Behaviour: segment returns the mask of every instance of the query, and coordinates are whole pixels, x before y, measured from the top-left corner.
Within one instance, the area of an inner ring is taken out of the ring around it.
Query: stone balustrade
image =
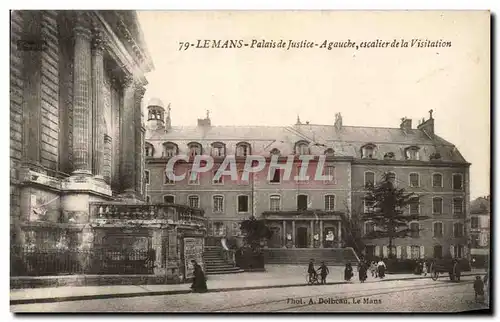
[[[109,203],[90,203],[90,217],[91,221],[107,220],[128,221],[132,220],[145,221],[162,221],[173,224],[192,224],[206,226],[207,219],[204,216],[204,210],[192,208],[184,205],[174,204],[131,204]]]

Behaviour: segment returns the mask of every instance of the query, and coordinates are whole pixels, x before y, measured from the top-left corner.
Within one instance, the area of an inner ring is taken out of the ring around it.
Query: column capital
[[[134,78],[132,74],[126,74],[121,80],[121,82],[124,88],[129,87],[132,85],[134,85]]]
[[[92,39],[92,49],[97,53],[102,53],[105,47],[106,39],[102,31],[99,27],[94,27],[92,31],[93,38]]]
[[[90,23],[90,21],[87,13],[83,12],[77,12],[75,15],[75,22],[73,27],[73,31],[75,35],[75,36],[79,36],[84,37],[88,39],[90,39],[92,35]]]
[[[143,85],[139,83],[135,83],[135,89],[136,99],[140,101],[144,96],[146,89]]]

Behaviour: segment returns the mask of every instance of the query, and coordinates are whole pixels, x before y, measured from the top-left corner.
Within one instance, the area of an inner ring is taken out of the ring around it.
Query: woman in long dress
[[[194,275],[193,282],[191,286],[191,289],[195,292],[205,292],[207,291],[207,287],[205,275],[200,265],[194,260],[190,261],[192,262],[194,270]]]
[[[367,278],[367,267],[365,263],[364,262],[360,262],[359,268],[358,271],[359,275],[359,279],[361,283],[365,283],[364,282]]]
[[[352,267],[350,263],[347,263],[345,267],[344,276],[344,280],[346,281],[350,281],[353,275],[353,271]]]
[[[381,260],[380,260],[377,265],[378,271],[378,277],[383,278],[385,277],[386,264]]]

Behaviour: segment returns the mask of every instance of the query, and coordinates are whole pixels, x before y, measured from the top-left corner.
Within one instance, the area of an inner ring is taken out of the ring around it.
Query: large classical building
[[[12,11],[11,16],[10,96],[10,148],[11,244],[18,249],[13,250],[24,269],[34,274],[41,263],[30,262],[37,249],[95,249],[101,247],[150,251],[156,250],[156,269],[165,271],[168,247],[172,248],[168,258],[174,261],[170,266],[175,274],[182,263],[177,253],[177,236],[166,232],[167,220],[176,232],[186,229],[203,237],[203,232],[189,228],[203,224],[202,212],[184,207],[155,207],[144,205],[144,138],[145,130],[141,105],[147,82],[145,74],[153,69],[153,64],[143,39],[136,12],[132,11]],[[174,227],[178,221],[186,222],[185,227]]]
[[[393,253],[400,258],[448,257],[467,257],[466,219],[469,209],[469,165],[454,145],[435,134],[432,110],[427,120],[421,120],[416,128],[412,126],[412,120],[403,118],[399,127],[392,128],[349,126],[343,125],[341,115],[337,114],[335,124],[321,125],[303,123],[297,118],[296,124],[291,126],[214,126],[208,115],[195,126],[173,126],[169,107],[156,98],[148,103],[145,150],[146,158],[146,199],[152,203],[175,203],[203,209],[209,221],[208,234],[213,237],[236,236],[240,235],[239,222],[252,216],[266,219],[274,233],[267,246],[271,248],[309,248],[344,247],[353,231],[348,223],[357,222],[361,236],[364,255],[388,257],[388,240],[367,240],[362,236],[375,228],[372,223],[359,221],[366,206],[364,199],[367,184],[380,180],[382,174],[390,172],[396,185],[418,195],[406,212],[428,216],[426,220],[412,222],[409,227],[414,231],[411,238],[396,239]],[[314,175],[321,155],[327,156],[322,173],[329,175],[329,180],[283,180],[283,170],[268,172],[269,162],[264,170],[245,178],[240,175],[246,158],[251,155],[262,155],[269,161],[275,155],[282,164],[288,161],[287,156],[293,156],[292,176]],[[195,155],[212,155],[215,160],[214,171],[218,168],[225,156],[235,156],[238,167],[238,179],[233,181],[227,176],[217,179],[213,171],[193,176],[189,171]],[[186,179],[176,182],[166,175],[166,163],[175,155],[187,155],[191,158],[185,162],[175,162],[175,174],[187,173]],[[301,173],[300,155],[312,155],[308,174]]]
[[[470,243],[471,249],[470,249],[472,264],[474,266],[484,267],[489,263],[490,249],[490,227],[491,205],[490,195],[485,197],[479,197],[471,202],[470,211]]]

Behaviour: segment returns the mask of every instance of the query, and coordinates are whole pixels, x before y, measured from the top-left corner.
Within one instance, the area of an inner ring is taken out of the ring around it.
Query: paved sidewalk
[[[22,289],[14,289],[10,291],[10,304],[48,303],[52,302],[99,299],[125,297],[184,294],[191,292],[189,284],[171,284],[169,285],[131,285],[97,286],[61,287]],[[234,274],[208,276],[207,285],[210,292],[220,292],[241,290],[290,287],[306,285],[306,268],[302,266],[288,265],[266,265],[266,272],[249,272]],[[328,284],[340,284],[359,283],[356,271],[352,282],[343,281],[343,267],[330,267],[330,274],[327,279]],[[428,274],[426,277],[412,274],[387,274],[384,279],[376,279],[368,277],[367,283],[395,280],[406,280],[426,278],[430,278]],[[474,270],[470,272],[464,272],[463,275],[485,275],[485,270]],[[439,279],[448,278],[446,274]]]

